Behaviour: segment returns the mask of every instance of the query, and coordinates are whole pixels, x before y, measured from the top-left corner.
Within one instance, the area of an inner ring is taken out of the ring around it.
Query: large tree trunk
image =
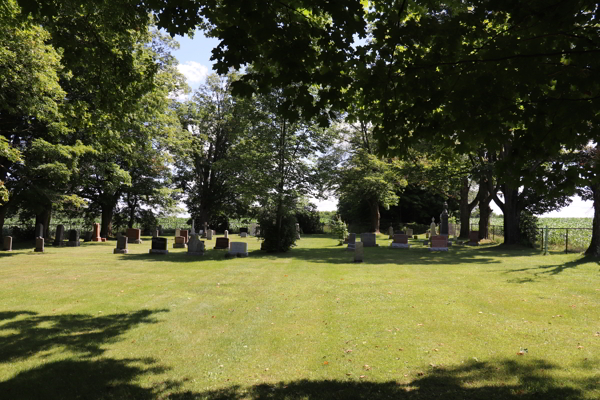
[[[600,185],[592,185],[591,187],[593,195],[594,207],[594,213],[593,224],[592,237],[590,245],[584,254],[596,257],[600,257]]]
[[[507,185],[503,185],[504,205],[503,214],[504,212],[504,245],[521,244],[520,235],[520,231],[519,227],[520,223],[520,210],[518,198],[518,189],[509,188]]]
[[[470,221],[472,210],[478,205],[479,201],[477,196],[470,204],[468,200],[470,186],[469,181],[467,177],[462,179],[461,193],[460,204],[460,222],[461,228],[459,237],[465,239],[469,239],[470,227]]]
[[[468,238],[470,229],[470,223],[471,209],[469,209],[469,202],[468,198],[469,192],[469,182],[467,177],[462,179],[460,195],[460,220],[461,228],[459,238]]]
[[[379,202],[377,201],[373,201],[370,203],[371,211],[371,231],[377,233],[381,232],[380,231],[380,219]]]
[[[39,224],[43,225],[44,229],[43,233],[44,239],[49,240],[51,236],[50,228],[49,226],[51,219],[51,206],[49,206],[49,207],[40,212],[36,213],[35,227]]]
[[[101,229],[100,236],[103,238],[109,238],[112,234],[112,220],[114,213],[114,205],[106,205],[102,207],[101,222]]]

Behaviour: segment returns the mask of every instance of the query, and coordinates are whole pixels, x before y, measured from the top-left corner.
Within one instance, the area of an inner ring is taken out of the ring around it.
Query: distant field
[[[591,240],[593,218],[539,218],[538,225],[541,228],[549,227],[549,246],[555,249],[566,249],[567,239],[567,229],[568,231],[568,247],[569,251],[579,252],[584,251],[588,247]],[[490,226],[503,227],[503,218],[490,218]],[[478,224],[479,220],[476,218],[471,218],[471,224]]]

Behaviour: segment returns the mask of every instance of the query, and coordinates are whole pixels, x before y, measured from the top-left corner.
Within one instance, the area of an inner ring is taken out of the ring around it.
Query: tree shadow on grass
[[[594,372],[599,360],[595,359],[577,367],[587,377],[556,379],[551,373],[562,368],[542,360],[528,359],[504,359],[487,362],[468,361],[458,366],[424,367],[422,372],[412,371],[410,376],[397,381],[375,382],[369,381],[369,371],[364,379],[351,375],[345,380],[310,380],[282,381],[249,386],[231,385],[220,389],[197,392],[186,388],[186,382],[197,377],[182,377],[175,380],[155,379],[151,376],[172,370],[169,366],[162,366],[154,357],[114,359],[103,356],[102,345],[118,341],[121,334],[139,324],[157,322],[153,315],[166,310],[142,310],[132,313],[95,317],[87,315],[43,316],[27,311],[10,311],[0,315],[5,320],[14,320],[0,324],[0,361],[5,363],[34,356],[41,352],[55,349],[62,352],[69,351],[78,354],[69,358],[41,363],[36,367],[18,372],[7,380],[0,382],[0,397],[10,399],[136,399],[140,400],[161,399],[184,400],[200,399],[215,400],[289,400],[298,399],[321,400],[367,400],[380,399],[425,400],[436,398],[455,399],[520,400],[524,399],[567,400],[590,398],[597,392],[600,382]]]
[[[576,268],[584,264],[594,263],[600,267],[600,261],[596,258],[590,256],[586,256],[579,259],[561,264],[545,265],[509,270],[504,272],[506,274],[532,272],[530,276],[523,278],[515,278],[508,281],[512,283],[528,283],[537,281],[546,276],[557,275],[571,269]]]
[[[69,351],[84,357],[94,357],[102,355],[105,350],[102,346],[119,340],[119,336],[138,325],[158,322],[154,314],[169,311],[168,310],[140,310],[135,312],[114,314],[103,316],[94,316],[86,314],[39,315],[30,311],[14,311],[0,313],[0,363],[8,363],[26,359],[42,352],[55,351]],[[24,314],[26,318],[16,318]]]
[[[410,249],[394,249],[382,246],[371,248],[365,248],[363,265],[398,264],[429,266],[466,264],[471,263],[481,264],[502,263],[501,258],[540,255],[538,250],[526,248],[509,248],[497,245],[473,248],[461,246],[452,246],[448,252],[430,252],[427,247],[415,245]],[[268,253],[257,249],[248,251],[250,259],[274,260],[279,259],[295,259],[302,260],[308,263],[339,264],[354,264],[354,251],[348,251],[346,246],[332,246],[305,248],[298,246],[285,253]],[[124,260],[141,261],[154,261],[180,263],[201,263],[207,261],[227,262],[233,260],[226,257],[226,250],[211,250],[206,251],[203,256],[190,256],[183,252],[173,252],[165,255],[151,254],[131,254],[122,256]]]
[[[506,360],[495,363],[472,362],[453,368],[435,368],[410,381],[399,382],[395,381],[379,382],[360,381],[358,377],[349,378],[345,381],[339,380],[296,380],[298,381],[259,384],[248,388],[235,386],[199,393],[187,392],[170,395],[168,399],[181,400],[203,399],[212,400],[239,400],[243,399],[260,400],[287,400],[298,399],[321,400],[363,400],[386,399],[414,400],[447,399],[515,400],[520,399],[568,400],[583,399],[585,394],[579,387],[594,389],[594,379],[582,380],[568,386],[547,376],[548,371],[559,368],[542,360],[536,360],[526,363]]]

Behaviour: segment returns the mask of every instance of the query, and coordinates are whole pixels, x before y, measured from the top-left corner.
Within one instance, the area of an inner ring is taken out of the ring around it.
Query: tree
[[[23,201],[31,200],[33,196],[39,195],[40,204],[59,199],[62,193],[60,188],[69,178],[83,150],[79,142],[70,147],[59,144],[68,131],[64,123],[62,110],[65,93],[59,84],[62,68],[60,55],[54,48],[46,43],[50,36],[46,30],[27,21],[22,21],[16,3],[10,0],[3,7],[0,17],[0,26],[4,33],[0,39],[0,91],[0,191],[0,230],[3,225],[9,207],[15,207]],[[49,214],[38,213],[38,222],[42,222],[48,230]]]
[[[292,119],[288,117],[287,88],[275,90],[267,94],[257,95],[253,98],[254,113],[249,121],[250,125],[236,147],[234,157],[237,161],[236,167],[237,192],[243,197],[255,200],[261,207],[261,221],[269,221],[274,230],[272,237],[275,243],[265,243],[265,247],[271,251],[288,251],[291,245],[284,233],[291,231],[288,224],[292,224],[292,229],[295,233],[295,220],[294,213],[298,199],[308,195],[318,186],[318,174],[316,160],[316,155],[325,152],[332,144],[331,132],[319,127],[308,119]],[[265,228],[261,222],[261,231]]]
[[[152,38],[153,42],[138,42],[133,50],[134,57],[144,60],[149,58],[154,60],[160,69],[153,77],[153,87],[138,100],[120,112],[103,113],[102,123],[95,124],[88,130],[78,131],[96,151],[80,173],[76,184],[79,195],[91,202],[88,213],[94,214],[101,213],[101,236],[106,237],[112,234],[111,222],[119,202],[124,195],[130,211],[135,214],[143,202],[146,206],[167,205],[170,201],[170,170],[167,165],[171,160],[170,151],[177,147],[173,142],[178,135],[181,127],[169,96],[185,86],[182,75],[176,70],[176,61],[170,54],[169,49],[176,44],[157,33],[149,31],[145,37]]]
[[[192,101],[175,105],[184,133],[184,145],[178,150],[176,164],[177,185],[186,195],[185,202],[198,227],[205,223],[216,224],[218,216],[234,214],[239,199],[233,189],[235,174],[230,171],[230,167],[233,148],[246,128],[248,116],[247,101],[231,96],[231,85],[239,78],[238,74],[232,73],[226,76],[210,75],[207,80],[195,93]]]

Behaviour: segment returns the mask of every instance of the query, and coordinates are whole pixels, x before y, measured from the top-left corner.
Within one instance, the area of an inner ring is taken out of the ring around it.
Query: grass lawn
[[[365,263],[353,264],[353,254],[340,247],[333,238],[318,235],[305,237],[287,255],[269,255],[260,251],[256,239],[233,236],[233,241],[248,241],[250,257],[225,260],[224,251],[208,250],[204,257],[187,257],[185,249],[170,249],[170,255],[149,255],[150,239],[139,245],[129,244],[130,255],[112,255],[115,242],[82,244],[81,248],[46,248],[46,254],[33,253],[33,247],[0,254],[0,399],[464,399],[600,399],[600,264],[576,254],[541,256],[538,251],[489,245],[472,248],[453,246],[449,253],[432,253],[417,243],[410,250],[390,249],[386,236],[378,236],[379,248],[365,248]]]

